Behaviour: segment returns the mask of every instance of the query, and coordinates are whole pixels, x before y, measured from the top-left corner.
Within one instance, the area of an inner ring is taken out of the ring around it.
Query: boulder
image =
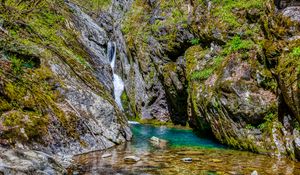
[[[163,139],[161,139],[157,137],[153,136],[154,137],[151,137],[149,141],[150,141],[150,142],[154,147],[161,148],[166,148],[168,143],[168,141]]]
[[[136,156],[126,156],[124,159],[125,162],[133,163],[137,162],[141,160],[142,159]]]
[[[27,174],[54,175],[62,175],[66,173],[66,169],[61,165],[52,157],[51,156],[44,153],[38,151],[26,150],[19,149],[17,150],[0,148],[0,173],[7,174],[16,174],[23,175]]]

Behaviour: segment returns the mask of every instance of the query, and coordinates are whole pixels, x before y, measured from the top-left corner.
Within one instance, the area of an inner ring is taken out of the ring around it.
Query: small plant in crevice
[[[223,52],[224,54],[228,55],[234,52],[241,51],[246,51],[252,49],[254,46],[254,42],[250,40],[244,40],[239,37],[239,36],[235,36],[227,43]]]
[[[191,78],[193,80],[204,80],[210,77],[214,72],[215,71],[219,68],[222,63],[224,59],[224,57],[220,56],[218,56],[213,59],[212,65],[209,66],[201,70],[196,71],[192,73]]]
[[[196,45],[200,44],[200,39],[198,38],[193,38],[195,39],[191,39],[190,42],[192,45]]]
[[[300,57],[300,46],[295,48],[294,48],[292,52],[291,51],[291,56],[296,57]]]

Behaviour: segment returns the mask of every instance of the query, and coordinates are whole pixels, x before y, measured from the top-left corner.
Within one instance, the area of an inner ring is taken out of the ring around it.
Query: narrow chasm
[[[0,174],[122,174],[126,175],[137,174],[191,175],[196,174],[254,174],[300,174],[300,0],[178,0],[174,1],[156,0],[38,0],[25,1],[2,0],[0,6]]]

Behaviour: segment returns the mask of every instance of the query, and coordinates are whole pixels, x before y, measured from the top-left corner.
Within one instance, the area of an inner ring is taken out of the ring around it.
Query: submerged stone
[[[113,155],[109,153],[105,153],[107,154],[104,154],[100,157],[104,158],[111,157]]]
[[[166,148],[168,143],[168,141],[163,139],[161,139],[157,137],[154,136],[149,139],[151,140],[149,140],[152,145],[159,148]]]
[[[142,159],[136,156],[126,156],[124,159],[125,162],[137,162],[141,160]]]
[[[185,158],[181,159],[183,162],[187,162],[188,163],[192,162],[193,159],[191,158]]]

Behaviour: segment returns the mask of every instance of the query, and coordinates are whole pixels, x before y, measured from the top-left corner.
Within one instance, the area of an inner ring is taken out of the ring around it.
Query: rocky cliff
[[[44,0],[42,1],[1,1],[0,10],[0,95],[0,139],[2,147],[9,148],[3,150],[3,155],[14,155],[20,158],[19,162],[13,162],[17,160],[1,156],[1,171],[6,172],[21,172],[27,174],[34,170],[35,162],[32,166],[25,163],[39,157],[45,161],[41,166],[50,167],[51,161],[48,165],[44,155],[40,153],[28,152],[29,156],[23,156],[10,150],[10,148],[15,148],[27,150],[39,150],[51,155],[73,155],[89,151],[105,149],[121,143],[131,138],[131,132],[128,126],[126,118],[115,102],[113,95],[112,72],[106,52],[108,43],[111,39],[111,33],[91,14],[86,14],[95,9],[81,6],[76,1],[66,2],[59,0],[52,1]],[[117,8],[116,4],[108,2],[97,6],[97,11],[102,11],[109,14],[109,7]],[[121,16],[124,9],[119,9],[113,13]],[[14,167],[14,163],[20,163],[23,168]],[[114,20],[110,20],[114,31]],[[31,168],[26,169],[27,165]],[[20,161],[25,158],[24,162]]]
[[[237,1],[227,0],[188,0],[169,1],[161,0],[134,0],[65,1],[61,0],[23,1],[4,0],[0,3],[0,142],[3,155],[1,171],[29,173],[35,170],[28,161],[41,160],[35,166],[47,173],[54,171],[63,173],[63,168],[48,155],[72,155],[94,150],[103,149],[122,143],[131,138],[126,116],[132,119],[150,122],[157,121],[191,126],[197,133],[215,138],[224,144],[240,149],[277,156],[286,156],[296,160],[300,158],[300,137],[299,133],[300,111],[300,93],[299,89],[300,63],[300,44],[299,7],[295,6],[278,10],[272,0]],[[125,89],[121,97],[123,106],[117,106],[114,97],[113,73],[117,75],[124,81]],[[109,43],[116,43],[116,63],[112,71]],[[13,167],[14,161],[8,157],[18,157],[20,164],[27,164],[27,168]],[[11,148],[24,149],[23,154]]]
[[[221,142],[238,149],[250,150],[256,152],[279,156],[287,156],[295,159],[299,158],[299,94],[299,15],[296,7],[289,7],[279,11],[272,1],[217,1],[175,1],[177,2],[136,0],[124,21],[122,27],[130,55],[132,71],[129,78],[138,83],[127,86],[128,101],[136,115],[143,119],[157,119],[163,121],[170,120],[176,124],[189,124],[200,134],[213,136]],[[130,90],[136,88],[135,92]]]

